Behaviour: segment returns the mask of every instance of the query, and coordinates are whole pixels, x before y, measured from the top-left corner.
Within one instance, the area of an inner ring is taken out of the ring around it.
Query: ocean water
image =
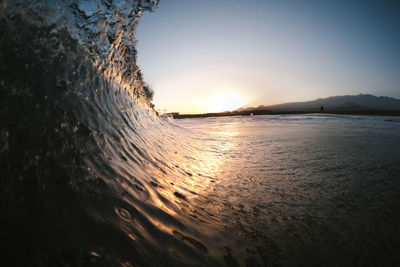
[[[137,64],[134,32],[142,13],[156,8],[158,1],[125,0],[115,1],[87,1],[69,0],[41,1],[18,0],[0,2],[0,219],[1,261],[4,266],[334,266],[393,266],[399,263],[400,160],[399,151],[400,123],[398,118],[378,117],[318,115],[234,117],[174,120],[159,117],[152,107],[151,100],[153,92],[145,82]]]
[[[357,116],[315,114],[311,115],[235,117],[177,120],[177,124],[186,129],[191,136],[196,151],[202,151],[198,158],[202,159],[200,169],[215,179],[205,198],[214,204],[204,208],[222,219],[229,231],[253,242],[266,265],[301,266],[396,266],[399,258],[400,164],[400,118],[394,117]]]

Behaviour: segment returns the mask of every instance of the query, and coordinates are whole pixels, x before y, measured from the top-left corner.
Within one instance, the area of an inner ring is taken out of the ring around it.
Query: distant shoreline
[[[290,115],[311,114],[313,113],[324,114],[353,115],[364,115],[387,116],[400,116],[400,110],[368,110],[346,111],[341,111],[343,110],[335,111],[290,111],[282,111],[260,110],[255,110],[253,111],[230,111],[215,113],[191,114],[186,114],[172,113],[165,115],[170,116],[175,119],[196,118],[219,117],[235,116],[268,115]]]

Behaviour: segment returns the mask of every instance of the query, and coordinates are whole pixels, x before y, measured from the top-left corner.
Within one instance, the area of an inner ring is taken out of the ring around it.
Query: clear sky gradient
[[[169,112],[194,113],[220,111],[244,105],[275,104],[286,102],[309,100],[336,95],[368,93],[380,96],[382,95],[400,98],[400,8],[399,1],[392,1],[298,0],[161,0],[159,7],[155,12],[145,13],[137,29],[136,36],[138,43],[138,62],[146,80],[153,88],[155,92],[154,102],[156,109]],[[229,104],[220,106],[221,101]]]

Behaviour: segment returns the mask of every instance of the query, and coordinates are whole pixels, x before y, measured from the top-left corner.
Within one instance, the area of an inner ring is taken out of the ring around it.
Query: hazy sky
[[[285,102],[309,100],[335,95],[369,93],[400,98],[400,5],[393,1],[358,1],[334,0],[330,1],[274,0],[161,0],[159,7],[155,12],[145,13],[138,27],[136,35],[138,42],[138,62],[146,80],[155,90],[154,103],[157,109],[185,113],[209,112],[244,105],[275,104]],[[218,105],[222,102],[227,105]]]

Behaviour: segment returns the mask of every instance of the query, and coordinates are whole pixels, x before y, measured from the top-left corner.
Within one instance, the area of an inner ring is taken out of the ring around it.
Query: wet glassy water
[[[137,63],[134,32],[142,13],[157,8],[157,0],[83,1],[72,0],[44,1],[0,1],[0,242],[1,266],[174,266],[396,266],[400,260],[400,119],[388,117],[316,115],[235,117],[171,120],[158,117],[151,107],[152,91],[145,83]]]
[[[253,245],[263,264],[290,266],[302,265],[317,266],[377,266],[398,264],[400,237],[400,118],[366,116],[295,115],[291,116],[266,116],[209,118],[176,120],[177,124],[185,129],[191,137],[192,151],[197,151],[198,166],[191,167],[200,170],[213,180],[202,191],[198,201],[210,205],[201,205],[224,224],[224,230],[242,238]]]

